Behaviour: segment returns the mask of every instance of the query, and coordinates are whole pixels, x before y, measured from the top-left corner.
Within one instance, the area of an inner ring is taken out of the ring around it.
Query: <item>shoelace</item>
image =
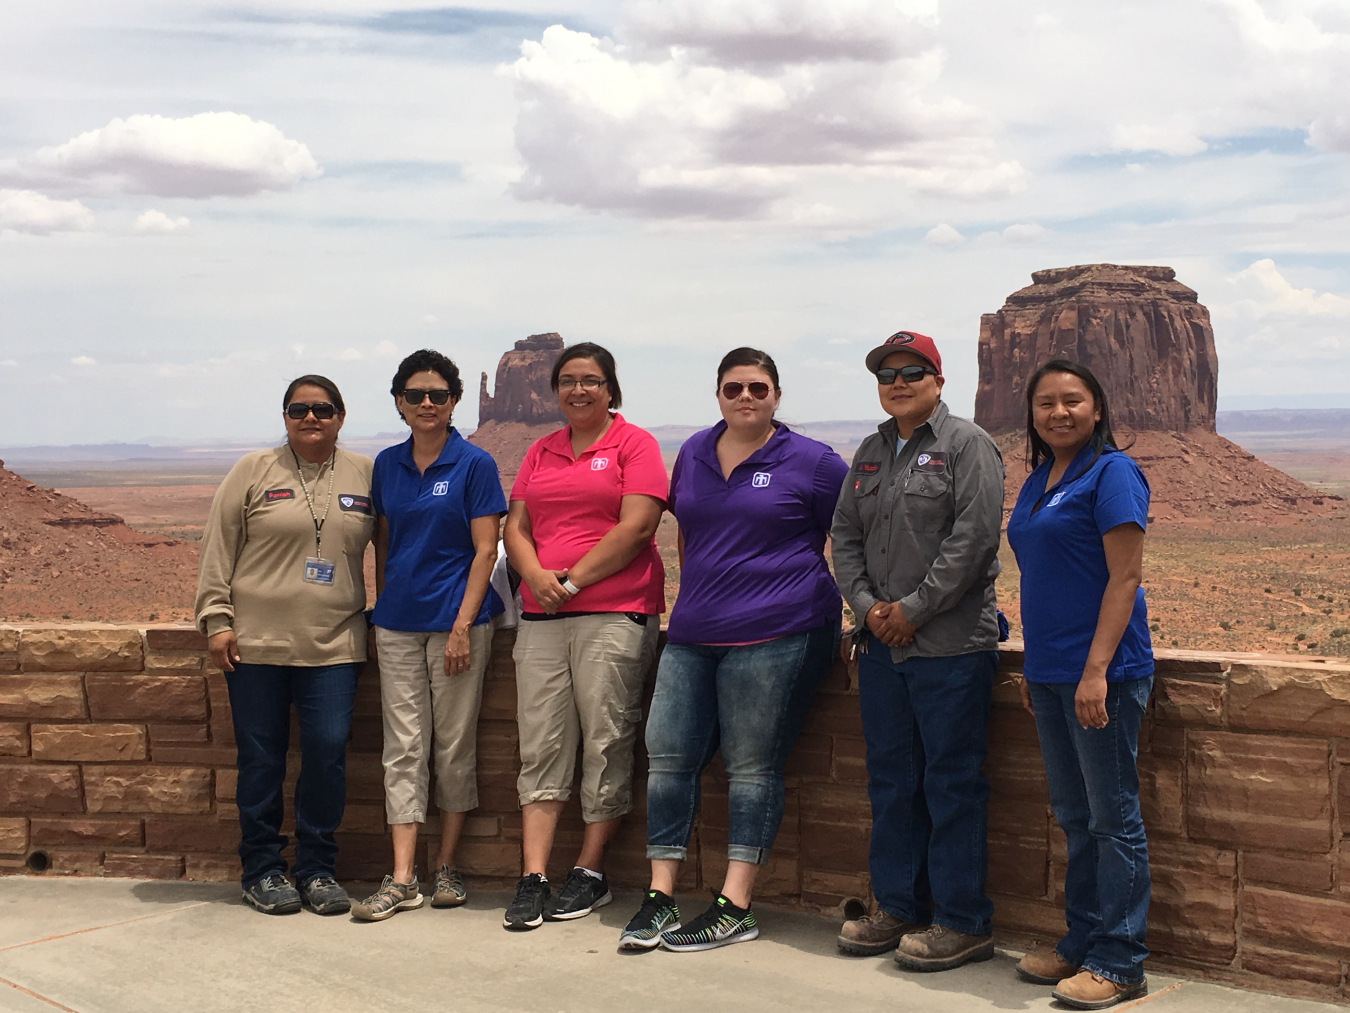
[[[260,884],[262,890],[283,890],[291,884],[280,874],[271,874],[263,879]]]
[[[581,894],[588,885],[587,881],[592,878],[574,868],[569,874],[559,894],[560,898],[564,898],[570,900]]]
[[[541,880],[535,877],[528,877],[520,882],[517,887],[515,899],[518,902],[524,899],[531,894],[542,889],[544,885]]]
[[[320,875],[311,880],[307,887],[310,892],[316,889],[326,889],[332,887],[336,887],[337,883],[333,877],[325,875]]]

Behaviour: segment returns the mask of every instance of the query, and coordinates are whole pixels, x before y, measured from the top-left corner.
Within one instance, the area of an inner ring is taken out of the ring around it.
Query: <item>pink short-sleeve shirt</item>
[[[510,500],[523,500],[528,510],[536,552],[542,567],[558,570],[569,570],[617,524],[624,495],[649,495],[665,503],[668,496],[668,478],[655,437],[616,414],[612,423],[598,441],[574,458],[569,426],[540,439],[530,446],[511,489]],[[665,612],[664,569],[654,538],[626,567],[595,584],[584,588],[561,608],[561,612],[635,612],[652,615]],[[525,583],[521,588],[524,612],[542,612]]]

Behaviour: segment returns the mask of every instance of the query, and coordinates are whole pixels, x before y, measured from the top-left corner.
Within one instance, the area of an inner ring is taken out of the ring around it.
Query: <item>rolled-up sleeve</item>
[[[862,622],[867,613],[878,600],[867,572],[865,552],[865,534],[857,502],[849,482],[845,481],[839,493],[830,530],[831,542],[831,555],[837,585],[852,609],[858,622]]]
[[[227,475],[214,496],[200,546],[198,588],[194,608],[196,625],[199,631],[209,636],[232,628],[235,616],[231,587],[236,562],[247,538],[246,510],[250,470],[241,462]]]
[[[914,592],[898,601],[902,611],[911,624],[920,628],[934,616],[954,607],[975,583],[989,578],[999,547],[1004,491],[1004,465],[998,448],[986,435],[967,440],[956,455],[951,467],[954,485],[954,518],[951,531],[941,543],[938,553],[925,578]]]

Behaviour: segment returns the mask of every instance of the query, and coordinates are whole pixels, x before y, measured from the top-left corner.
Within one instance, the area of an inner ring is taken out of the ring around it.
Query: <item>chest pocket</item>
[[[949,526],[953,512],[951,475],[944,473],[935,473],[911,470],[903,493],[903,509],[905,518],[911,530],[929,532],[942,531]]]
[[[341,528],[343,540],[343,550],[347,555],[359,558],[364,554],[366,546],[372,540],[375,524],[375,517],[371,514],[355,511],[343,511],[341,515]],[[325,535],[327,532],[327,524],[332,524],[332,518],[325,524]]]

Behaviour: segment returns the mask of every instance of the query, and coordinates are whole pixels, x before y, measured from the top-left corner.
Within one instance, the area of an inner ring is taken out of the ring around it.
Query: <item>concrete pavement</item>
[[[507,934],[499,925],[508,894],[474,891],[464,909],[406,911],[379,925],[302,914],[269,918],[244,907],[232,885],[11,877],[0,879],[0,1011],[7,1013],[207,1013],[283,1009],[290,1013],[402,1013],[408,1011],[567,1013],[706,1010],[788,1010],[931,1013],[1054,1009],[1048,990],[1017,981],[1011,956],[933,976],[899,973],[889,958],[849,959],[836,954],[833,923],[807,915],[761,910],[761,939],[706,953],[620,955],[615,949],[618,933],[638,903],[637,896],[620,896],[613,905],[575,923],[549,923],[531,933]],[[1340,1007],[1153,975],[1147,1013],[1325,1013]],[[704,898],[687,898],[697,911]]]

